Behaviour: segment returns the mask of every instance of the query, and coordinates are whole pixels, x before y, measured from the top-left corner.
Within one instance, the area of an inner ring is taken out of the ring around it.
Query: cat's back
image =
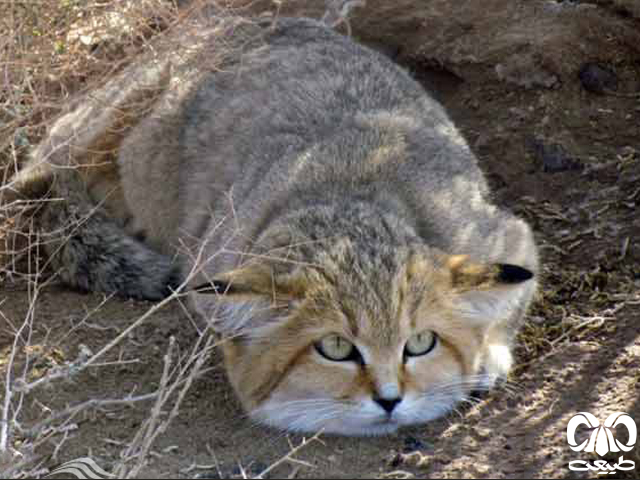
[[[289,197],[289,202],[314,194],[314,189],[330,187],[335,196],[348,196],[357,192],[366,196],[372,191],[420,192],[438,185],[446,188],[444,180],[455,174],[464,176],[484,188],[484,181],[473,156],[442,108],[408,73],[379,53],[363,46],[315,21],[304,19],[280,19],[266,29],[261,39],[224,70],[205,77],[184,105],[180,141],[184,156],[181,181],[184,203],[192,205],[208,198],[208,206],[233,189],[235,208],[241,208],[243,203],[264,203],[278,194]],[[188,227],[194,235],[203,234],[202,229]]]
[[[478,247],[490,232],[499,238],[512,217],[495,209],[487,200],[486,182],[470,149],[442,108],[409,74],[386,58],[313,20],[283,18],[260,25],[261,31],[235,59],[216,71],[205,73],[181,104],[167,135],[160,134],[145,142],[136,137],[136,145],[171,142],[171,156],[161,147],[155,148],[171,165],[171,204],[176,206],[167,232],[181,231],[185,238],[202,238],[220,218],[234,217],[234,228],[242,225],[244,238],[254,238],[267,221],[284,209],[306,208],[321,198],[341,199],[345,202],[359,198],[377,199],[402,205],[421,236],[444,250],[460,250],[495,259],[509,255],[483,253]],[[137,181],[134,188],[142,210],[154,194],[143,190],[153,188]],[[147,153],[138,148],[133,156],[137,165],[158,165],[157,158],[143,158]],[[152,230],[160,223],[155,209],[150,212],[145,230]],[[223,229],[219,229],[219,243],[229,234]],[[152,130],[141,124],[139,131]],[[143,215],[141,229],[145,231]]]
[[[308,150],[347,131],[357,134],[357,130],[403,130],[404,135],[411,136],[420,131],[446,130],[451,124],[440,104],[434,100],[402,69],[380,54],[312,20],[283,18],[267,27],[262,38],[223,71],[206,76],[185,105],[181,140],[190,164],[202,163],[204,170],[210,169],[214,152],[228,150],[215,164],[226,168],[215,173],[219,180],[221,172],[226,188],[237,180],[237,171],[242,170],[246,179],[247,170],[259,164],[261,170],[272,162],[288,161],[297,162],[298,158],[290,155],[293,151]],[[313,161],[321,163],[331,159],[316,154]]]

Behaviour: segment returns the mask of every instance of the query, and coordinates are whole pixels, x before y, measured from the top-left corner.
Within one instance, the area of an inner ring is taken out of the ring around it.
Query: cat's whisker
[[[459,403],[470,407],[474,407],[482,403],[482,401],[483,400],[472,397],[465,397],[460,400]]]
[[[286,425],[287,429],[295,431],[302,430],[307,431],[315,429],[319,430],[329,421],[344,415],[346,409],[344,404],[328,399],[304,399],[282,402],[277,407],[277,412],[270,411],[269,409],[257,409],[252,415],[259,417],[264,415],[269,421],[275,421],[280,425]]]
[[[487,374],[478,374],[476,375],[472,375],[456,380],[454,380],[432,386],[427,393],[452,393],[470,389],[478,391],[487,391],[494,388],[493,384],[496,380],[496,376]]]

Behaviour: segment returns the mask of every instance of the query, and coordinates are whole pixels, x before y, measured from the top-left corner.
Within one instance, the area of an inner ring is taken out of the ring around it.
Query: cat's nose
[[[392,413],[397,404],[401,402],[402,398],[398,397],[390,398],[384,398],[377,396],[372,399],[377,403],[388,413]]]

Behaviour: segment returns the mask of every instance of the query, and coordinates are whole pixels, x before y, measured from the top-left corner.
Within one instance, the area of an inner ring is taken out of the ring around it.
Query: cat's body
[[[486,183],[470,150],[441,107],[414,80],[388,60],[313,21],[282,19],[263,29],[259,40],[221,72],[200,72],[181,89],[164,81],[163,67],[133,70],[151,72],[143,83],[158,93],[138,96],[139,87],[129,87],[131,73],[102,89],[107,102],[114,95],[139,97],[153,108],[152,114],[131,119],[116,141],[118,174],[92,183],[66,170],[57,174],[58,192],[72,200],[43,214],[43,225],[51,229],[68,216],[90,211],[96,201],[105,201],[103,210],[79,227],[59,255],[67,283],[89,289],[114,290],[122,294],[156,299],[200,267],[189,286],[211,285],[224,294],[192,293],[194,306],[226,336],[225,357],[228,374],[245,407],[257,419],[286,429],[374,435],[440,416],[475,388],[507,374],[511,362],[510,343],[535,289],[536,249],[528,225],[489,203]],[[80,115],[72,110],[34,154],[34,163],[70,134]],[[80,137],[81,149],[90,150],[96,141]],[[132,239],[133,234],[145,237],[144,243]],[[110,185],[118,189],[104,199]]]

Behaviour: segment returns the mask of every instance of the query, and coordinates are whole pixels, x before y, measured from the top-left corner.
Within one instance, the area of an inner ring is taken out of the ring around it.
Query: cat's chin
[[[357,423],[353,422],[336,420],[335,422],[331,422],[319,428],[314,426],[312,422],[308,425],[301,424],[295,425],[270,421],[269,419],[260,418],[259,421],[265,424],[282,430],[313,434],[321,432],[323,434],[362,437],[370,437],[394,434],[397,430],[403,426],[401,423],[392,420],[373,423]]]
[[[322,433],[349,436],[369,437],[387,435],[396,433],[398,429],[402,426],[399,422],[390,421],[388,422],[384,422],[373,424],[354,426],[344,425],[337,425],[335,429],[329,426]]]
[[[367,437],[395,434],[400,427],[407,427],[426,423],[447,414],[455,404],[463,398],[462,392],[451,392],[445,396],[417,397],[407,396],[404,402],[389,416],[375,410],[382,410],[370,401],[362,403],[358,412],[350,411],[339,403],[329,399],[317,399],[284,401],[276,398],[267,401],[250,413],[251,417],[257,422],[286,431],[314,434],[319,432],[335,435]],[[368,411],[367,404],[373,409]]]

